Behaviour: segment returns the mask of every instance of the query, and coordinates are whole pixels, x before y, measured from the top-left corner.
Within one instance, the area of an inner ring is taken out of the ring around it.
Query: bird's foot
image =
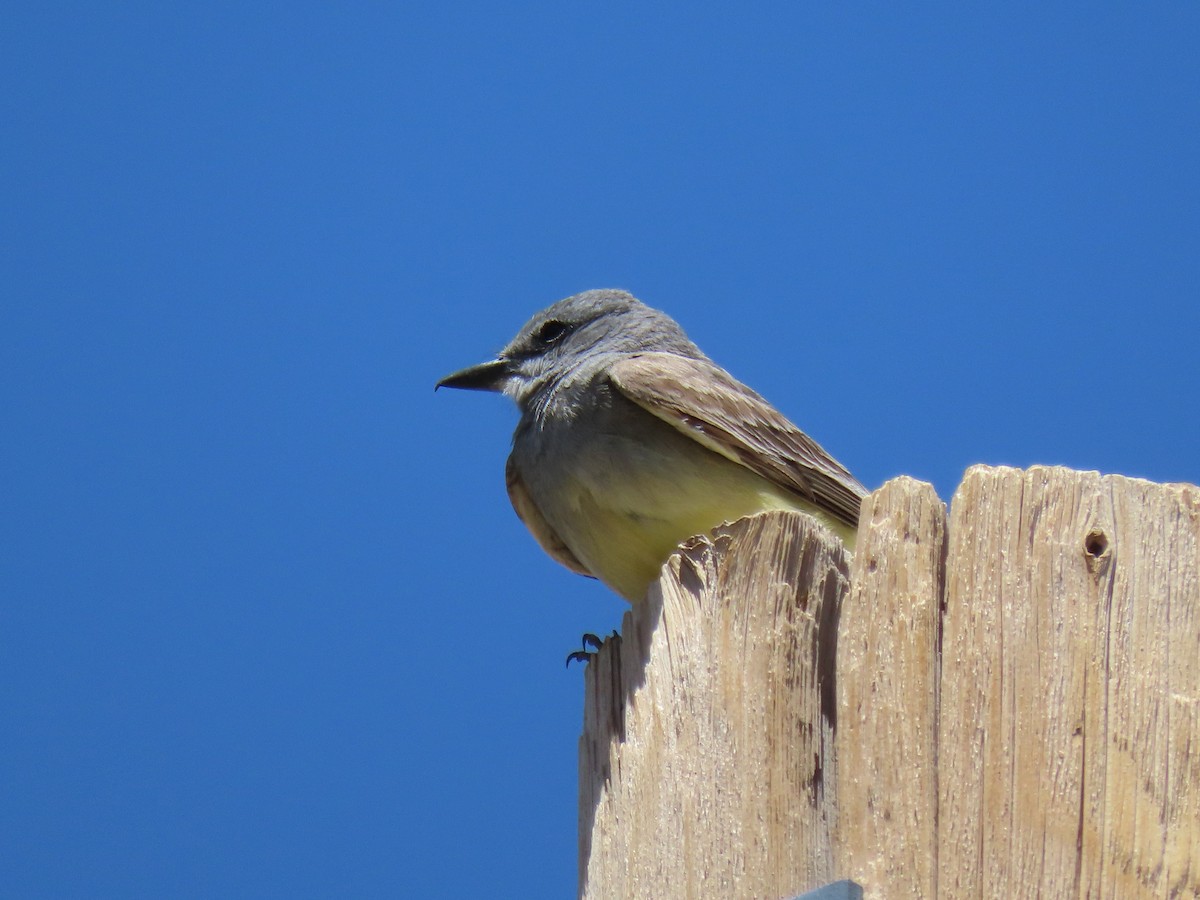
[[[584,633],[581,638],[582,648],[567,654],[566,665],[568,668],[571,661],[588,662],[601,649],[606,641],[620,638],[618,633],[615,629],[608,638],[602,639],[592,633]]]

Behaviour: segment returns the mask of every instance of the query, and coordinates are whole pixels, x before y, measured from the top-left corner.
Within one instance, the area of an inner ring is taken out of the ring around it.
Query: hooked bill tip
[[[444,377],[435,384],[435,391],[441,387],[474,390],[501,391],[509,373],[508,362],[502,359],[496,359],[460,370]]]

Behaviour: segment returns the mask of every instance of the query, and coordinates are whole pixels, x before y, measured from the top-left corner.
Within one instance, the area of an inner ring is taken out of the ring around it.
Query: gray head
[[[604,289],[587,291],[561,300],[534,315],[494,360],[458,371],[441,380],[437,386],[506,392],[524,409],[537,397],[570,379],[587,376],[621,358],[643,352],[666,352],[697,359],[707,358],[687,337],[680,326],[666,314],[645,305],[630,294],[621,290]]]

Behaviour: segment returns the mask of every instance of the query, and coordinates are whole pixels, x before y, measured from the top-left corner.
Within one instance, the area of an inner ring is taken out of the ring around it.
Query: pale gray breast
[[[538,412],[524,415],[514,435],[513,458],[532,497],[550,518],[555,518],[552,508],[555,498],[584,486],[597,494],[608,491],[634,468],[644,472],[647,466],[661,465],[664,450],[690,440],[619,393],[601,376],[590,381],[567,386]]]

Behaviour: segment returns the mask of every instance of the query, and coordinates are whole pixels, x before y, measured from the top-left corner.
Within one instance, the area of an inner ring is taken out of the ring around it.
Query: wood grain
[[[590,897],[785,897],[842,877],[859,881],[869,897],[989,897],[1200,898],[1200,488],[1045,467],[1023,470],[977,467],[966,472],[948,514],[928,484],[897,478],[866,499],[851,568],[840,545],[807,517],[789,513],[757,515],[688,542],[672,557],[650,596],[626,614],[621,641],[610,641],[588,666],[580,768],[580,893]]]
[[[830,819],[837,779],[832,771],[833,649],[839,605],[849,582],[841,543],[807,517],[791,513],[769,513],[745,519],[689,542],[669,560],[663,577],[647,599],[626,614],[621,645],[611,641],[589,666],[580,777],[581,895],[589,897],[783,897],[833,880]]]
[[[838,725],[835,744],[839,782],[836,868],[840,876],[850,872],[869,897],[933,897],[936,883],[937,795],[937,697],[943,580],[946,546],[946,509],[930,485],[900,477],[870,496],[864,503],[852,569],[852,589],[843,607],[837,659]]]
[[[1197,620],[1197,489],[1157,485],[1116,476],[1039,467],[1024,471],[977,467],[968,472],[952,503],[942,670],[939,755],[939,895],[948,896],[1200,897],[1196,755],[1200,750],[1195,709],[1200,690],[1195,661],[1200,648]]]

